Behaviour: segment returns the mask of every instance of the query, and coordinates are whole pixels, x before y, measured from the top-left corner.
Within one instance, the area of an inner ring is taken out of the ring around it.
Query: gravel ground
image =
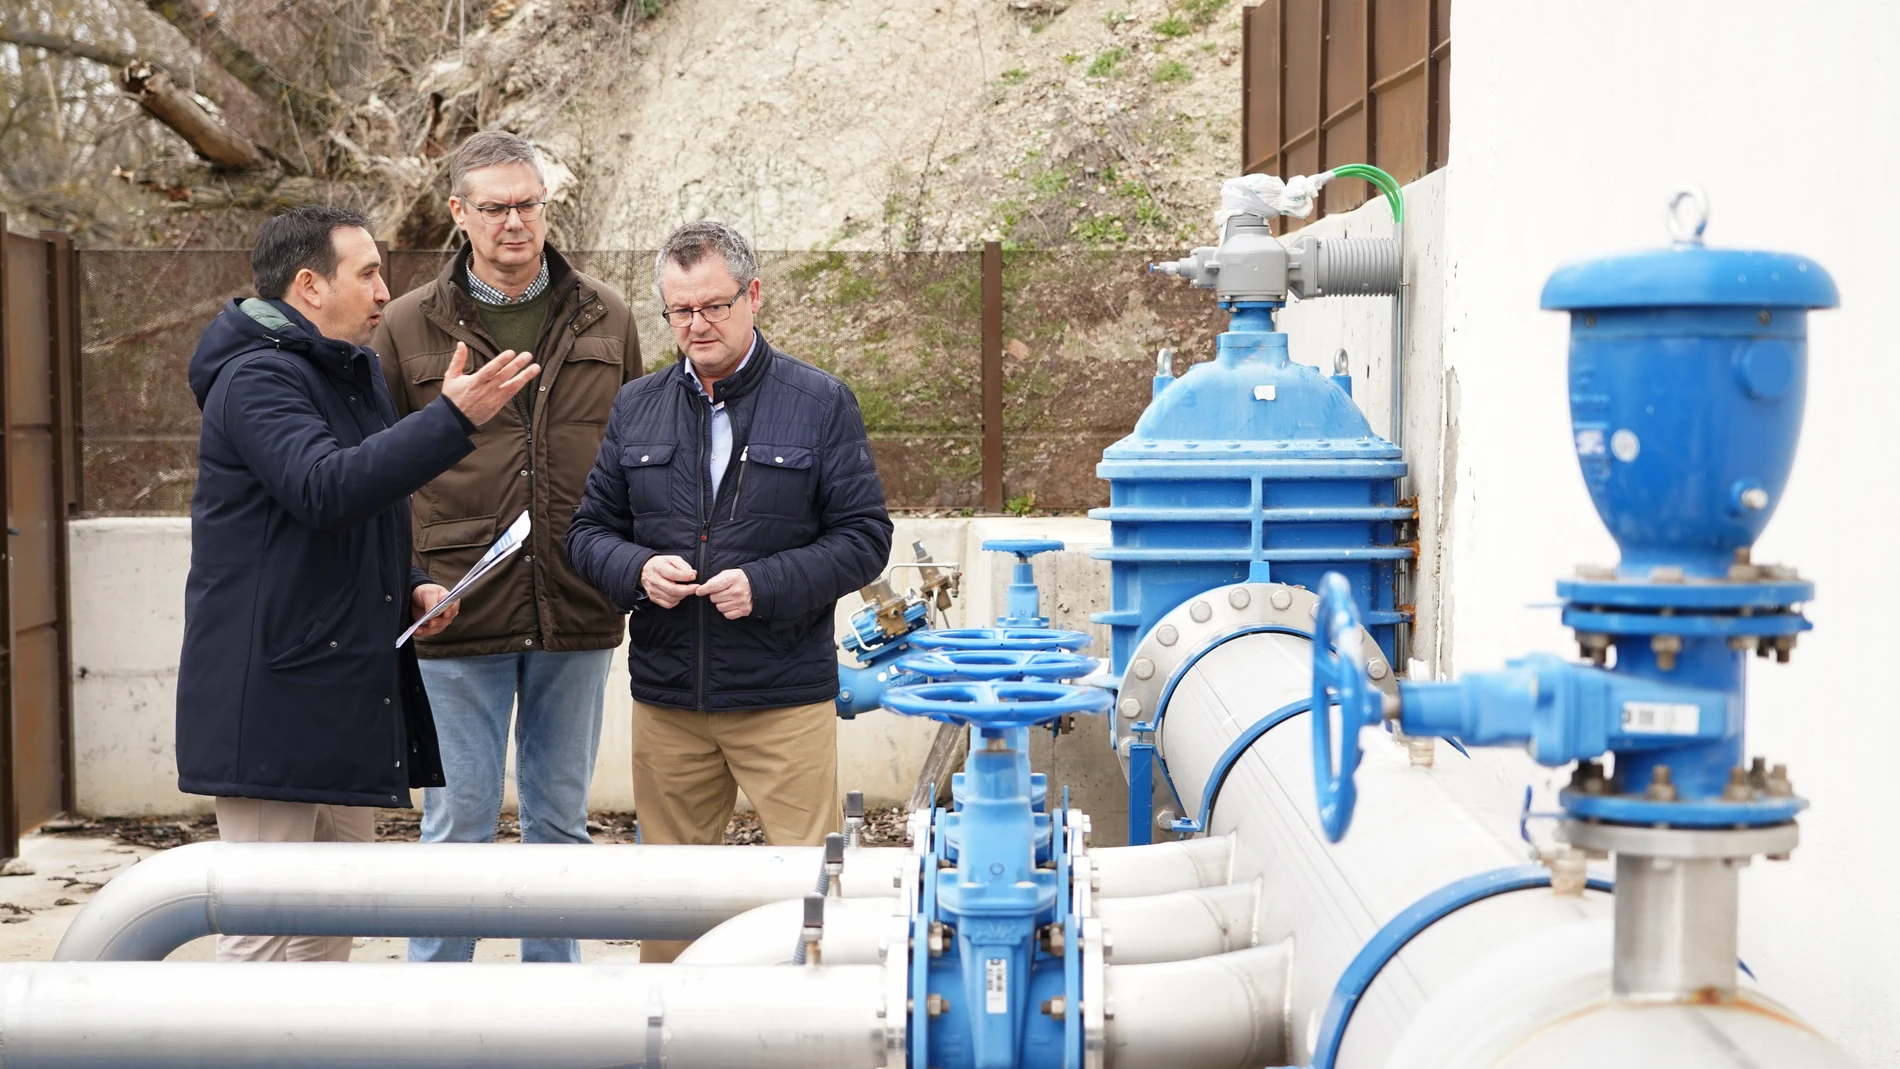
[[[57,818],[39,829],[45,834],[112,839],[124,845],[163,849],[218,838],[214,817],[206,816],[194,818],[155,817]],[[906,844],[904,810],[894,807],[868,807],[862,843],[867,846],[900,846]],[[589,830],[596,843],[631,843],[635,841],[635,816],[631,813],[598,812],[590,815]],[[412,811],[380,810],[376,821],[379,841],[418,841],[420,834],[420,815]],[[725,843],[736,845],[758,845],[764,842],[763,830],[755,813],[737,811],[726,829]],[[519,841],[518,821],[505,816],[499,824],[498,841]]]

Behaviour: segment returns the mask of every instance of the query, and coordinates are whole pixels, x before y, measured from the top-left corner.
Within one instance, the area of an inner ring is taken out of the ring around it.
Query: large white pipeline
[[[521,844],[201,844],[180,847],[144,860],[108,883],[73,921],[54,956],[59,961],[158,961],[186,942],[207,935],[343,935],[373,937],[444,935],[499,938],[694,939],[741,913],[811,892],[822,862],[822,848]],[[1092,851],[1104,896],[1144,895],[1221,885],[1227,881],[1232,845],[1224,839]],[[908,848],[848,849],[841,886],[845,897],[894,897],[898,872],[917,858]]]
[[[119,1069],[357,1069],[398,1065],[408,1069],[760,1069],[869,1069],[902,1064],[901,1008],[892,1016],[891,967],[867,965],[808,966],[267,964],[236,967],[207,963],[104,962],[0,964],[0,1064],[9,1069],[59,1069],[109,1065]],[[1186,962],[1108,967],[1104,981],[1111,1012],[1105,1035],[1107,1069],[1248,1069],[1282,1060],[1285,1039],[1278,1023],[1288,957],[1285,947],[1262,947]]]
[[[868,966],[803,969],[726,967],[713,969],[658,965],[435,965],[311,963],[247,965],[111,962],[0,965],[0,1063],[8,1069],[48,1069],[107,1065],[129,1069],[233,1069],[262,1066],[332,1069],[397,1066],[413,1069],[632,1069],[759,1069],[768,1050],[773,1069],[876,1069],[886,1064],[885,968]]]
[[[1349,1020],[1334,1064],[1343,1069],[1453,1069],[1605,1064],[1608,1048],[1629,1052],[1632,1063],[1674,1066],[1853,1065],[1840,1049],[1757,995],[1712,1005],[1656,1004],[1641,1008],[1609,1001],[1611,897],[1597,892],[1566,896],[1541,887],[1498,895],[1457,910],[1414,938],[1376,975]],[[1312,1058],[1328,1003],[1349,963],[1381,928],[1428,894],[1465,877],[1526,862],[1526,845],[1515,835],[1517,785],[1500,783],[1489,769],[1440,747],[1434,766],[1414,767],[1402,748],[1369,741],[1357,778],[1358,818],[1344,842],[1328,843],[1317,820],[1310,721],[1301,714],[1265,734],[1237,759],[1214,805],[1208,831],[1234,839],[1234,878],[1262,880],[1261,943],[1291,942],[1296,947],[1285,1014],[1292,1059],[1304,1065]],[[1164,713],[1157,740],[1188,813],[1199,812],[1205,783],[1222,753],[1243,730],[1277,708],[1311,694],[1311,646],[1303,637],[1268,633],[1241,635],[1212,648],[1183,674]]]

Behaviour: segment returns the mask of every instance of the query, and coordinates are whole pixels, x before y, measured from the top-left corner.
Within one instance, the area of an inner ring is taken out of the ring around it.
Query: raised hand
[[[445,374],[441,393],[471,422],[478,426],[485,424],[528,382],[538,375],[541,367],[533,362],[532,353],[504,351],[472,374],[466,374],[467,346],[458,342]]]

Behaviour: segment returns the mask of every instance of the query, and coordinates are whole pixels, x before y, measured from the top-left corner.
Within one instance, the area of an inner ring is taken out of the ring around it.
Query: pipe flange
[[[1081,920],[1082,943],[1081,997],[1084,1069],[1106,1069],[1106,1040],[1107,998],[1105,962],[1106,950],[1104,927],[1100,918],[1086,917]]]
[[[1303,587],[1274,583],[1243,583],[1206,590],[1168,612],[1143,637],[1130,659],[1118,692],[1114,721],[1115,745],[1126,776],[1128,759],[1122,741],[1133,736],[1131,725],[1138,721],[1152,722],[1162,697],[1186,664],[1211,645],[1260,627],[1276,627],[1311,636],[1319,597]],[[1371,650],[1365,668],[1377,688],[1396,694],[1395,672],[1364,628],[1360,628],[1361,648]]]
[[[1557,837],[1568,844],[1588,851],[1680,860],[1748,859],[1757,855],[1786,855],[1799,843],[1799,829],[1795,822],[1757,827],[1709,829],[1610,824],[1591,821],[1565,820],[1557,826]]]
[[[908,1031],[910,1012],[910,986],[912,971],[912,921],[909,915],[894,915],[890,922],[885,955],[885,1005],[882,1013],[885,1033],[886,1067],[901,1067],[909,1062]]]

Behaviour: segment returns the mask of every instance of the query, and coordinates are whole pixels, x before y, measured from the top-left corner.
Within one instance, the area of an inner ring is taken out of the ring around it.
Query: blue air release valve
[[[1615,827],[1691,831],[1785,826],[1807,803],[1794,794],[1783,767],[1745,756],[1745,653],[1785,660],[1808,623],[1801,610],[1815,590],[1789,568],[1755,562],[1752,548],[1779,502],[1790,474],[1803,415],[1809,310],[1836,306],[1837,288],[1818,262],[1790,254],[1705,247],[1706,202],[1691,190],[1671,201],[1672,246],[1569,264],[1550,276],[1540,304],[1570,313],[1569,396],[1576,458],[1597,513],[1621,550],[1615,567],[1588,567],[1556,585],[1585,664],[1537,653],[1453,681],[1403,682],[1385,711],[1407,735],[1522,747],[1547,767],[1579,762],[1562,800],[1572,841],[1609,842]],[[1322,812],[1330,835],[1350,818],[1353,744],[1343,739],[1338,769],[1327,751],[1317,752]],[[1359,688],[1356,667],[1331,660],[1316,641],[1315,697],[1336,690],[1351,726]],[[1327,576],[1319,629],[1332,634],[1345,616],[1328,613],[1336,576]],[[1652,844],[1618,841],[1617,852],[1645,854]],[[1315,747],[1326,741],[1324,719],[1315,717]]]
[[[1007,591],[1007,613],[997,619],[998,625],[1045,628],[1050,620],[1041,614],[1039,593],[1034,580],[1031,559],[1037,554],[1064,550],[1064,543],[1057,540],[1035,539],[992,539],[982,542],[982,550],[1009,553],[1015,556],[1011,582]]]
[[[1354,777],[1361,756],[1360,729],[1380,722],[1383,694],[1371,684],[1358,650],[1341,648],[1349,642],[1356,647],[1361,629],[1360,613],[1347,579],[1333,571],[1322,579],[1315,619],[1311,701],[1309,716],[1312,726],[1315,779],[1321,825],[1330,841],[1339,842],[1349,826],[1356,800]],[[1340,733],[1336,758],[1329,706],[1340,706]]]

